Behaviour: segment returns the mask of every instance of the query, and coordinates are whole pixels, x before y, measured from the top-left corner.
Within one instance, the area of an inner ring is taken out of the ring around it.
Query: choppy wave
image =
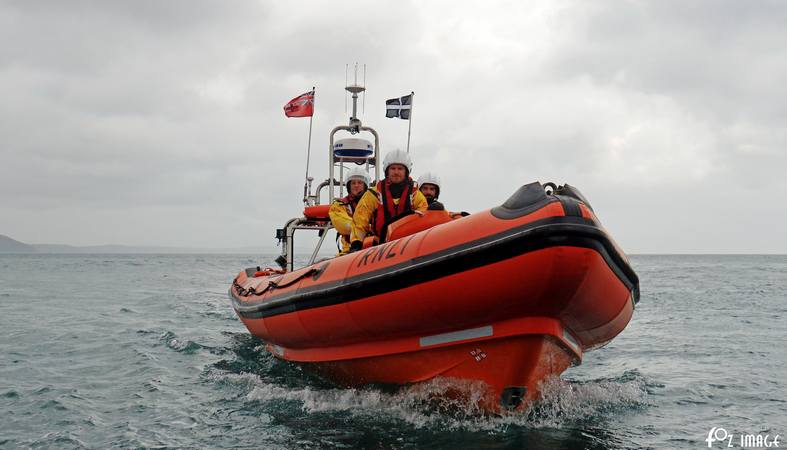
[[[245,397],[249,400],[265,402],[290,401],[307,413],[343,412],[365,419],[378,418],[382,415],[388,418],[401,420],[417,428],[434,428],[456,430],[500,432],[512,426],[538,428],[556,428],[596,419],[628,409],[637,409],[647,406],[647,383],[640,374],[625,374],[618,379],[602,379],[583,382],[568,381],[557,378],[548,379],[542,385],[541,399],[523,409],[502,414],[486,414],[480,406],[485,390],[483,383],[441,378],[404,387],[391,393],[377,388],[351,389],[335,388],[323,389],[308,387],[293,388],[268,382],[254,374],[223,374],[225,381],[244,386],[249,390]],[[466,395],[453,395],[458,390]]]
[[[608,417],[617,413],[646,407],[648,403],[648,381],[637,371],[629,371],[616,378],[605,378],[583,382],[563,380],[557,377],[552,377],[542,382],[540,400],[529,407],[526,415],[528,424],[541,427],[559,427],[566,423],[596,420],[603,417]]]
[[[243,255],[120,255],[116,256],[64,255],[0,256],[0,447],[93,448],[124,447],[399,448],[543,448],[560,449],[642,447],[665,448],[704,447],[708,430],[713,426],[739,431],[787,434],[783,349],[773,343],[787,335],[784,300],[787,295],[787,257],[735,256],[660,256],[631,258],[643,282],[642,297],[629,327],[607,347],[587,354],[581,365],[542,383],[541,398],[526,408],[502,415],[486,414],[478,408],[482,389],[472,383],[443,379],[402,387],[372,386],[361,389],[341,389],[301,367],[273,358],[259,340],[250,336],[233,312],[224,291],[239,268],[270,263]],[[45,278],[55,291],[28,288],[40,284],[41,267],[50,267]]]

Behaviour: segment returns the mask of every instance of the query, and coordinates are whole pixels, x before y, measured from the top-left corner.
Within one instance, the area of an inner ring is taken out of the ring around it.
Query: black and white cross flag
[[[409,120],[410,119],[412,103],[412,94],[403,97],[386,100],[386,117],[391,118],[398,117],[405,120]]]

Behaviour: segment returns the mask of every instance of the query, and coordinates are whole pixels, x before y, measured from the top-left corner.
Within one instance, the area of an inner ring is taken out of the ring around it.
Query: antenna
[[[364,62],[363,69],[363,86],[365,89],[366,85],[365,83],[366,77],[366,65]],[[365,91],[363,92],[362,107],[362,111],[365,115]]]
[[[365,87],[358,84],[358,65],[357,61],[354,65],[354,83],[345,87],[346,91],[352,94],[352,113],[350,117],[350,121],[349,130],[351,134],[356,134],[360,132],[361,122],[357,117],[357,101],[359,97],[359,94],[364,92]]]
[[[345,86],[349,85],[348,84],[348,72],[349,64],[346,64],[345,71]],[[347,92],[345,92],[345,116],[347,112]]]

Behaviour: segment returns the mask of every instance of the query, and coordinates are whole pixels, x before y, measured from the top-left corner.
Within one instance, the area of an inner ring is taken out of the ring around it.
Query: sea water
[[[640,276],[642,298],[627,329],[606,347],[586,354],[582,365],[570,369],[560,378],[545,381],[543,398],[526,410],[502,416],[482,415],[471,402],[444,399],[439,394],[450,387],[445,380],[399,388],[342,389],[267,353],[261,340],[251,337],[233,312],[226,291],[240,268],[271,264],[272,256],[226,255],[0,255],[0,447],[98,448],[119,447],[397,448],[554,448],[563,449],[639,447],[688,448],[726,447],[721,431],[737,446],[740,436],[781,436],[780,447],[787,447],[787,256],[634,256],[631,263]]]

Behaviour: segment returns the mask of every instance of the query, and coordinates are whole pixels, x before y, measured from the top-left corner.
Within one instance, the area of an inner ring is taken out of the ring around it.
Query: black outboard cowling
[[[553,194],[559,195],[568,196],[580,201],[592,211],[594,211],[590,203],[578,189],[568,184],[564,184],[566,185],[559,186]]]
[[[524,216],[537,210],[552,202],[558,201],[557,199],[546,194],[543,186],[538,182],[534,182],[522,186],[501,205],[491,209],[491,214],[500,219],[509,220]]]

